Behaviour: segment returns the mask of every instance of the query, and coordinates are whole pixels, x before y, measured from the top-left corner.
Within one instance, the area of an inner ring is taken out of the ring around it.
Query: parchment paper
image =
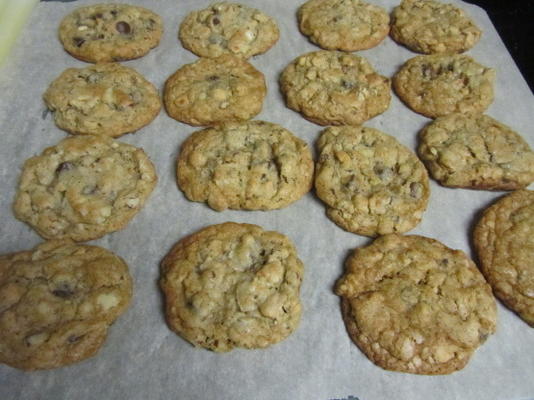
[[[534,399],[534,330],[512,313],[499,304],[498,330],[476,353],[465,369],[449,376],[421,376],[385,371],[371,363],[349,339],[340,315],[338,298],[332,293],[333,284],[343,271],[343,263],[351,249],[370,243],[369,239],[343,231],[326,217],[322,203],[311,193],[285,209],[266,212],[217,212],[200,203],[188,202],[177,187],[174,179],[175,159],[181,142],[196,129],[173,120],[163,110],[155,121],[135,134],[123,136],[120,140],[143,147],[157,167],[160,182],[145,207],[125,229],[93,242],[117,253],[128,262],[135,284],[134,298],[130,308],[111,328],[106,344],[95,357],[66,368],[28,373],[0,365],[0,399],[219,399],[318,399],[445,399]],[[266,350],[236,350],[223,355],[192,347],[168,329],[162,311],[162,296],[157,286],[160,260],[177,240],[205,226],[225,221],[247,222],[284,233],[293,240],[305,265],[305,275],[301,294],[304,310],[300,326],[288,339]],[[0,253],[29,249],[42,241],[36,233],[13,216],[11,207],[23,161],[66,137],[66,133],[56,128],[50,114],[43,119],[44,104],[41,98],[49,83],[66,68],[86,66],[63,51],[56,34],[60,18],[74,8],[91,2],[80,1],[73,3],[39,3],[9,59],[0,72],[0,177]],[[318,49],[299,33],[296,21],[297,0],[240,0],[275,17],[281,30],[281,39],[268,53],[252,58],[251,62],[267,76],[268,92],[262,113],[256,118],[281,124],[312,145],[322,129],[284,106],[277,84],[277,76],[291,60],[302,53]],[[534,98],[484,11],[466,3],[454,1],[467,10],[484,32],[480,43],[469,53],[480,62],[497,70],[496,99],[487,112],[521,133],[534,146]],[[435,238],[453,248],[461,249],[472,255],[470,232],[479,212],[504,193],[442,188],[432,181],[430,202],[421,224],[411,232]],[[130,1],[150,8],[164,17],[165,31],[161,44],[143,58],[124,63],[136,69],[161,89],[166,78],[183,64],[195,61],[196,56],[182,48],[177,38],[178,26],[186,14],[209,4],[207,0]],[[390,109],[366,124],[391,134],[410,148],[415,149],[417,132],[429,120],[411,111],[394,96]],[[416,55],[388,38],[376,48],[361,52],[380,73],[391,76],[405,60]],[[397,0],[375,0],[390,11]]]

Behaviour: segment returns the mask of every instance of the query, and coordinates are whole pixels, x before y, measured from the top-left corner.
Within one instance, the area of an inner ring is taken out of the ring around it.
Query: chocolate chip
[[[120,21],[116,23],[115,27],[118,32],[122,34],[128,34],[131,32],[131,28],[129,24],[123,21]]]
[[[220,20],[216,17],[212,19],[212,23],[215,25],[216,25],[220,24]]]
[[[92,18],[96,20],[96,19],[100,19],[103,18],[103,14],[102,13],[98,13],[94,15],[93,16]]]
[[[73,38],[74,45],[79,48],[80,47],[85,43],[85,39],[77,37]]]
[[[77,342],[85,336],[86,335],[70,335],[67,340],[70,343],[75,343]]]
[[[111,15],[116,16],[118,12],[116,10],[112,10],[110,11]]]
[[[74,164],[73,164],[69,162],[64,162],[60,164],[59,165],[56,169],[56,173],[60,173],[71,170],[74,168]]]
[[[219,76],[215,75],[213,75],[207,78],[209,79],[207,80],[212,81],[216,81],[220,79]]]
[[[71,297],[74,293],[74,291],[67,285],[62,285],[61,287],[52,291],[52,294],[56,296],[56,297],[65,298],[63,299]]]

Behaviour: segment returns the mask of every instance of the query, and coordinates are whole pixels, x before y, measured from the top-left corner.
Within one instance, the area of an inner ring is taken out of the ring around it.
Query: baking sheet
[[[125,229],[92,242],[114,251],[126,260],[134,277],[135,291],[131,307],[110,329],[107,341],[96,357],[65,368],[27,373],[0,364],[0,399],[219,399],[321,399],[521,399],[534,398],[534,330],[499,304],[498,330],[476,353],[465,369],[448,376],[422,376],[385,371],[371,363],[349,339],[341,318],[338,299],[331,289],[343,270],[343,263],[351,249],[371,242],[367,238],[343,231],[325,217],[323,204],[311,193],[285,209],[266,212],[213,211],[203,204],[188,202],[177,188],[174,177],[175,159],[181,142],[196,129],[173,120],[162,111],[155,121],[135,134],[123,136],[120,140],[143,147],[156,165],[160,181],[145,207]],[[284,233],[293,240],[305,265],[305,274],[301,294],[304,309],[300,328],[286,340],[266,350],[236,350],[222,355],[195,348],[167,329],[162,310],[162,296],[157,286],[160,260],[177,240],[205,226],[226,221],[247,222]],[[64,52],[57,38],[56,29],[62,17],[75,7],[95,2],[81,0],[74,3],[39,3],[9,59],[0,72],[0,177],[0,253],[29,249],[42,241],[34,231],[14,218],[11,207],[22,164],[25,160],[65,137],[66,133],[56,128],[50,115],[43,118],[44,104],[41,98],[49,83],[66,68],[87,66]],[[284,106],[277,84],[277,76],[291,60],[302,53],[319,49],[298,32],[296,19],[297,0],[240,0],[275,17],[281,30],[281,39],[268,53],[252,58],[251,62],[265,74],[269,91],[262,112],[257,118],[281,124],[312,145],[322,129]],[[521,132],[532,147],[534,143],[533,120],[534,98],[484,11],[476,6],[454,1],[467,10],[484,32],[481,41],[469,53],[481,63],[497,69],[496,98],[487,113]],[[503,193],[442,188],[432,181],[429,206],[420,225],[410,232],[436,238],[452,248],[461,249],[472,255],[469,234],[479,212]],[[196,56],[182,48],[177,38],[178,26],[186,14],[209,4],[208,0],[129,0],[131,4],[142,4],[163,16],[165,32],[160,45],[143,58],[123,63],[136,69],[161,89],[166,78],[182,65],[196,60]],[[390,110],[365,124],[393,135],[410,148],[415,149],[417,131],[430,120],[410,111],[393,95]],[[387,38],[379,47],[358,53],[366,56],[380,73],[391,76],[405,60],[416,55]],[[375,0],[377,4],[391,11],[397,0]]]

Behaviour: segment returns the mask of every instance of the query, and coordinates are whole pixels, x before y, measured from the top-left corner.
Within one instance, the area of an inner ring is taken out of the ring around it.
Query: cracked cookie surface
[[[390,19],[388,13],[383,8],[357,0],[309,0],[299,8],[298,17],[300,31],[321,47],[328,50],[354,51],[368,49],[377,45],[388,35]]]
[[[277,232],[263,230],[258,225],[227,223],[210,226],[178,242],[162,261],[160,285],[165,295],[165,306],[167,323],[172,330],[194,345],[218,352],[226,352],[236,347],[251,348],[265,348],[286,338],[297,328],[301,313],[299,293],[303,272],[303,265],[297,256],[295,247],[288,238]]]
[[[420,236],[406,236],[391,234],[378,238],[369,246],[357,249],[347,260],[345,274],[336,284],[336,294],[341,296],[342,314],[350,337],[371,361],[384,369],[419,374],[447,374],[463,368],[474,352],[496,328],[496,304],[490,288],[473,262],[461,251],[451,249],[435,240]]]
[[[78,59],[89,62],[108,62],[134,59],[142,56],[158,45],[163,31],[161,18],[151,11],[141,7],[124,4],[98,4],[76,9],[65,17],[62,21],[59,28],[59,37],[66,51]]]
[[[514,311],[534,329],[534,200],[534,192],[527,190],[518,190],[501,199],[485,210],[474,231],[474,242],[480,262],[482,272],[492,287],[495,294],[505,305]]]
[[[55,146],[45,149],[42,154],[28,159],[24,164],[13,208],[17,218],[27,223],[46,239],[60,239],[69,238],[76,241],[91,240],[123,228],[140,211],[156,184],[157,180],[156,173],[153,165],[142,149],[116,141],[110,138],[84,135],[64,139]]]
[[[54,112],[54,118],[57,126],[73,134],[90,134],[117,137],[137,130],[151,122],[158,114],[161,108],[161,103],[157,89],[133,69],[114,63],[96,65],[80,69],[70,68],[66,70],[52,82],[43,97],[48,108]]]
[[[132,295],[132,281],[125,262],[108,250],[95,246],[79,245],[66,240],[46,242],[29,251],[0,255],[0,351],[0,362],[25,370],[46,369],[59,367],[80,361],[94,355],[105,341],[109,326],[125,311]]]
[[[232,54],[244,58],[248,58],[254,55],[263,53],[270,49],[279,39],[279,29],[274,19],[259,10],[237,3],[217,2],[204,9],[192,12],[186,17],[180,26],[179,33],[179,38],[185,48],[202,57],[217,57],[223,54]]]
[[[326,204],[328,217],[345,230],[362,235],[373,236],[396,232],[403,233],[415,227],[420,221],[427,205],[430,192],[428,177],[426,170],[415,154],[391,136],[372,128],[356,127],[330,127],[323,131],[317,144],[319,154],[316,169],[315,185],[317,196]]]
[[[195,132],[182,145],[177,165],[177,176],[178,184],[189,200],[205,202],[212,208],[219,211],[230,209],[265,210],[282,208],[297,200],[309,191],[312,183],[314,166],[311,153],[306,143],[281,126],[263,121],[250,121],[242,123],[229,123],[216,128],[210,128]]]

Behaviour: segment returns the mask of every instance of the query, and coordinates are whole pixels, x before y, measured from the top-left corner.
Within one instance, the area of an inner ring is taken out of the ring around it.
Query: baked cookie
[[[266,91],[264,75],[245,60],[233,55],[226,54],[216,58],[202,58],[195,62],[184,66],[177,70],[166,82],[164,92],[164,104],[169,115],[176,120],[195,126],[208,126],[215,125],[225,122],[249,120],[261,111]]]
[[[451,4],[447,4],[431,0],[403,0],[399,6],[394,9],[392,14],[391,37],[396,41],[414,51],[427,54],[444,53],[461,53],[473,47],[480,39],[482,32],[467,15],[464,11]]]
[[[295,248],[288,238],[278,232],[265,231],[257,225],[229,223],[210,226],[178,242],[162,261],[160,285],[165,295],[165,306],[167,323],[172,330],[194,345],[218,352],[231,351],[234,347],[255,348],[265,348],[284,339],[297,328],[301,313],[299,294],[304,266],[297,256]]]
[[[0,255],[0,341],[0,362],[16,368],[28,370],[56,368],[80,361],[94,355],[105,341],[108,328],[126,309],[132,295],[132,281],[126,264],[121,258],[100,247],[75,244],[67,240],[46,242],[29,251]]]
[[[474,242],[480,262],[482,272],[492,287],[495,295],[508,307],[514,311],[526,322],[534,328],[534,191],[524,190],[518,190],[501,199],[485,210],[474,231]]]
[[[186,17],[180,26],[179,37],[184,47],[199,56],[211,58],[226,54],[232,54],[244,58],[248,58],[254,55],[263,53],[270,49],[279,39],[279,29],[274,19],[258,10],[238,3],[217,2],[204,9],[192,12]]]
[[[306,119],[321,125],[358,125],[385,111],[389,106],[391,95],[389,79],[376,73],[367,60],[357,55],[325,50],[308,53],[300,56],[287,66],[280,77],[280,85],[288,107],[301,113]]]
[[[367,236],[374,236],[397,232],[402,233],[412,229],[419,223],[426,208],[430,192],[428,176],[425,168],[415,154],[392,137],[375,129],[358,126],[329,127],[322,132],[317,144],[319,154],[316,169],[315,185],[317,196],[326,204],[328,217],[345,230]]]
[[[331,50],[354,51],[368,49],[376,46],[388,35],[390,18],[385,9],[359,0],[309,0],[298,9],[298,18],[300,31],[312,41],[324,49]]]
[[[59,29],[59,38],[67,52],[78,59],[89,62],[108,62],[135,59],[144,55],[159,44],[163,29],[161,18],[151,11],[141,7],[124,4],[98,4],[75,9],[62,20]]]
[[[107,233],[122,229],[140,211],[156,184],[157,179],[154,166],[142,149],[116,141],[110,138],[89,135],[65,138],[55,146],[45,149],[41,155],[30,158],[24,164],[13,208],[17,218],[29,224],[45,239],[60,239],[69,238],[76,241],[86,241],[100,237]]]
[[[428,125],[421,131],[418,152],[434,179],[438,180],[443,186],[490,190],[512,190],[523,188],[534,181],[534,153],[522,137],[507,126],[486,115],[478,114],[461,114],[455,113],[437,119]]]
[[[480,113],[486,110],[493,101],[494,97],[493,84],[495,77],[495,71],[480,64],[470,57],[465,55],[448,55],[436,55],[418,56],[408,60],[396,74],[393,78],[393,87],[396,93],[406,105],[414,111],[430,118],[434,118],[456,112],[465,113]]]
[[[391,234],[376,239],[371,245],[358,249],[347,259],[345,275],[337,282],[335,292],[340,296],[343,318],[350,337],[372,362],[384,369],[417,374],[449,374],[464,367],[474,352],[496,328],[496,305],[489,286],[475,265],[464,252],[448,248],[436,240],[420,236],[406,236]]]
[[[90,134],[114,137],[137,130],[151,122],[157,115],[162,107],[157,89],[133,69],[114,63],[99,64],[84,68],[69,68],[51,83],[44,95],[44,100],[48,108],[54,112],[54,116],[57,126],[73,134]]]
[[[230,123],[214,128],[210,128],[195,132],[182,145],[177,164],[177,180],[180,188],[189,200],[205,202],[212,208],[218,211],[227,209],[266,210],[282,208],[297,200],[309,191],[312,184],[314,164],[310,150],[306,143],[279,125],[261,121],[251,121],[238,123]]]

